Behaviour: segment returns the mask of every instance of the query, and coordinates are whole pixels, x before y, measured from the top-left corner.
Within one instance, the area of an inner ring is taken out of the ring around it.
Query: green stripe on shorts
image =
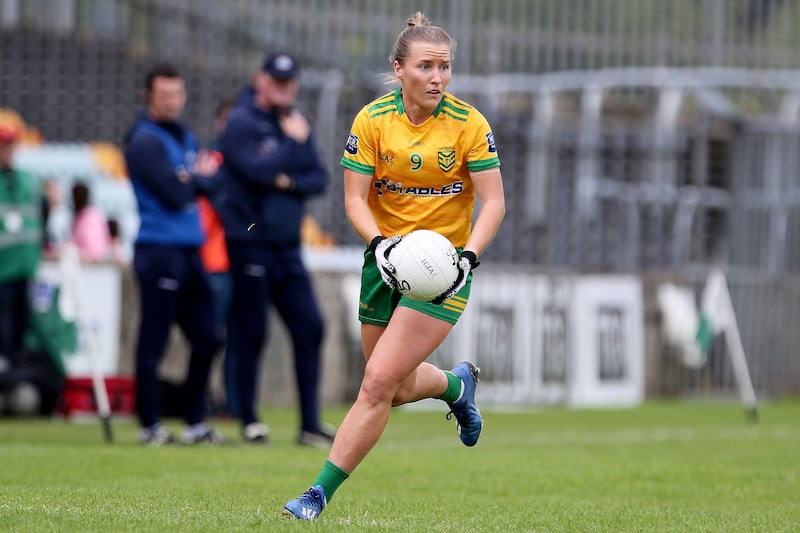
[[[403,295],[398,291],[392,290],[384,284],[372,252],[366,251],[364,257],[364,262],[362,268],[358,318],[361,323],[383,326],[388,324],[394,310],[398,305],[414,309],[427,315],[455,324],[466,308],[471,288],[472,274],[468,276],[467,283],[457,294],[440,305],[417,301]]]

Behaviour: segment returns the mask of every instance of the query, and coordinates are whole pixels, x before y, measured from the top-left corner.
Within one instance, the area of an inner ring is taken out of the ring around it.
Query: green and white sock
[[[447,378],[448,382],[447,388],[440,398],[449,404],[453,404],[461,398],[463,394],[464,384],[460,378],[451,372],[447,370],[443,371]]]

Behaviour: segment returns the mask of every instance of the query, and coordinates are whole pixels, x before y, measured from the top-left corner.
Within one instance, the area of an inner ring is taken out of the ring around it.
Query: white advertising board
[[[118,361],[120,326],[121,274],[115,265],[97,264],[83,265],[78,273],[78,284],[65,279],[65,272],[57,262],[42,262],[38,270],[35,283],[46,289],[60,288],[60,315],[66,320],[77,324],[78,349],[73,353],[62,353],[68,377],[91,376],[88,335],[95,335],[98,358],[103,375],[115,375],[118,371]],[[78,308],[79,302],[85,302],[85,320],[79,318]],[[77,286],[84,292],[82,296],[74,293]]]
[[[570,367],[568,391],[568,403],[573,406],[632,406],[640,404],[644,398],[644,326],[642,289],[640,280],[633,276],[608,276],[576,276],[573,281],[571,309],[572,339],[572,363]]]
[[[480,391],[482,401],[500,404],[566,404],[572,406],[627,406],[639,404],[644,398],[643,306],[641,281],[634,276],[600,276],[548,275],[485,271],[477,273],[467,309],[442,346],[433,354],[431,361],[445,369],[462,360],[473,360],[482,368]]]

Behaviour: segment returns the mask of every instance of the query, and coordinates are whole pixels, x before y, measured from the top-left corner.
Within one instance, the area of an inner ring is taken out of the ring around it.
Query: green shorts
[[[379,271],[372,252],[367,251],[364,255],[364,263],[362,267],[358,318],[361,323],[383,326],[387,325],[397,305],[414,309],[430,316],[455,324],[465,309],[468,301],[471,287],[472,273],[468,276],[466,284],[457,294],[440,305],[416,301],[395,290],[391,290],[383,281]]]

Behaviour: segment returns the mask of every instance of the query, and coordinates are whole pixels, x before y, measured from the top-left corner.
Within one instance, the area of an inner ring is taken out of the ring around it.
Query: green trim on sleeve
[[[478,161],[467,161],[467,167],[469,171],[480,171],[500,167],[500,160],[496,157],[492,158]]]
[[[370,175],[374,175],[375,167],[359,163],[343,156],[340,162],[341,166],[350,170],[363,174]]]

